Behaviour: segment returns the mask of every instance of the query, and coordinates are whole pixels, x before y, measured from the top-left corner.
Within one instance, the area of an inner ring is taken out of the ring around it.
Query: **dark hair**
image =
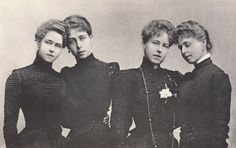
[[[179,25],[176,27],[175,32],[175,39],[177,44],[178,42],[179,37],[192,37],[200,41],[202,41],[206,40],[206,47],[207,51],[211,52],[212,46],[208,32],[204,27],[197,22],[196,21],[188,20],[190,21],[183,22]]]
[[[170,22],[166,20],[153,20],[150,22],[143,28],[142,33],[142,40],[143,44],[146,44],[149,40],[151,38],[156,35],[160,35],[161,32],[163,32],[167,33],[169,42],[170,43],[170,47],[174,42],[174,38],[173,35],[174,27],[171,22]]]
[[[66,26],[67,35],[68,34],[70,29],[78,28],[82,31],[88,32],[87,33],[90,37],[92,34],[92,30],[91,26],[89,22],[85,17],[78,15],[72,15],[64,19],[64,22]]]
[[[49,20],[44,22],[38,27],[36,32],[35,35],[35,41],[39,43],[45,36],[49,31],[54,31],[62,35],[63,39],[63,49],[65,46],[66,34],[65,27],[64,23],[62,21],[55,19],[51,19]]]

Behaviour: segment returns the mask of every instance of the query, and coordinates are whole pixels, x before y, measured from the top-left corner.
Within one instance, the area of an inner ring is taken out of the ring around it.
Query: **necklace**
[[[155,148],[157,148],[158,147],[157,142],[155,138],[155,136],[153,130],[152,121],[150,109],[149,94],[147,84],[144,73],[141,67],[140,68],[140,72],[141,70],[142,77],[144,84],[146,97],[147,103],[147,108],[148,118],[150,130],[152,138],[152,142],[153,142]],[[168,75],[166,71],[165,70],[165,74],[166,74],[169,81],[173,83],[175,87],[177,87],[177,83]],[[173,112],[173,128],[175,128],[175,119],[176,121],[175,117],[175,115],[176,117],[175,112]],[[172,142],[171,147],[173,148],[174,146],[174,138],[172,135],[172,140],[171,144]],[[178,94],[174,94],[174,97],[178,96],[176,95]]]
[[[155,140],[155,136],[153,130],[152,122],[150,109],[149,94],[146,81],[145,78],[144,73],[141,67],[140,68],[140,69],[142,76],[144,84],[146,97],[147,102],[147,106],[148,118],[150,129],[152,138],[152,142],[153,142],[155,148],[159,147],[157,145],[157,141]]]

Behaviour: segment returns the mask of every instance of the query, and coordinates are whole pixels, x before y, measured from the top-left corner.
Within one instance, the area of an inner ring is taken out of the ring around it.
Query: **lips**
[[[183,57],[187,58],[191,57],[191,55],[186,55]]]
[[[86,51],[79,51],[78,54],[81,54],[85,52]]]
[[[49,54],[47,54],[47,56],[51,57],[55,57],[53,55]]]
[[[154,57],[161,58],[161,56],[159,55],[153,55]]]

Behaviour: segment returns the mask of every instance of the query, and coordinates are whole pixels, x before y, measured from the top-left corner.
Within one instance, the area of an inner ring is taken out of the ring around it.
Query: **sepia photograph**
[[[236,44],[236,0],[221,1],[217,0],[105,0],[42,0],[38,1],[24,0],[1,0],[0,5],[0,113],[0,148],[236,148],[236,88],[236,72],[235,68]]]

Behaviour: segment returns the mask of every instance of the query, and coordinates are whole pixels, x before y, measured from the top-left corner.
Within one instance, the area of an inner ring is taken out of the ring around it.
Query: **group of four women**
[[[212,47],[207,30],[196,21],[186,21],[175,27],[168,20],[153,20],[144,27],[141,35],[144,54],[142,63],[139,68],[124,70],[119,70],[118,62],[106,63],[96,59],[92,52],[93,37],[91,25],[83,16],[73,15],[66,18],[63,22],[59,20],[50,20],[42,24],[34,35],[38,50],[33,64],[23,68],[14,70],[7,80],[5,92],[4,119],[4,137],[7,148],[110,148],[114,147],[129,148],[227,148],[226,138],[228,139],[230,112],[231,86],[228,75],[212,63],[210,51]],[[176,71],[171,71],[160,66],[167,56],[169,48],[176,43],[184,59],[190,64],[194,64],[194,70],[183,75]],[[58,57],[65,45],[77,60],[75,66],[63,68],[60,74],[52,69],[52,64]],[[17,130],[17,123],[20,108],[22,109],[25,119],[25,127],[19,134]],[[172,134],[173,130],[181,126],[180,140],[179,144]],[[61,135],[61,126],[71,129],[66,138]],[[106,115],[111,103],[112,109],[111,119]],[[135,122],[135,128],[130,131],[131,123]]]

